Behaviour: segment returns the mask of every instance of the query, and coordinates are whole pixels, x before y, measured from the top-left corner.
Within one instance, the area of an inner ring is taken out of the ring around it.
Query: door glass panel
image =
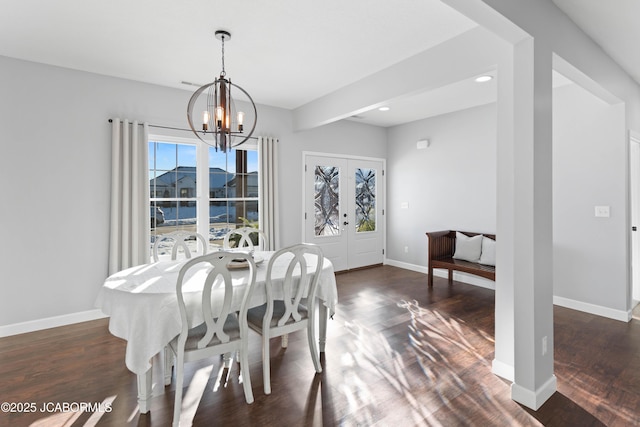
[[[356,232],[376,231],[376,208],[375,204],[376,184],[376,169],[357,168],[355,171],[355,206]]]
[[[339,168],[332,166],[315,166],[315,191],[314,195],[315,199],[314,205],[315,217],[315,236],[333,236],[340,235],[339,201]]]

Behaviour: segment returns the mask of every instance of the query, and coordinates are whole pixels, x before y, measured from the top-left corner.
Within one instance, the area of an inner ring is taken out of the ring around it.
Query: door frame
[[[629,293],[631,311],[640,301],[640,230],[635,232],[630,228],[635,226],[640,228],[640,181],[637,180],[640,176],[640,158],[633,159],[634,150],[640,156],[640,134],[630,130],[628,134],[629,172],[629,190],[630,198],[629,202],[630,210],[630,225],[629,230],[631,230],[630,245],[631,271]],[[632,149],[635,143],[637,150]]]
[[[332,157],[348,160],[353,160],[374,161],[382,163],[383,171],[381,185],[383,197],[381,202],[383,231],[382,234],[383,264],[387,264],[387,252],[386,247],[387,241],[386,237],[387,225],[387,210],[386,206],[387,196],[386,190],[387,186],[386,184],[387,176],[386,158],[382,158],[344,154],[327,152],[307,151],[302,151],[301,162],[302,177],[301,204],[303,217],[301,223],[301,236],[304,241],[306,234],[306,221],[304,217],[305,211],[305,200],[306,196],[305,189],[305,170],[306,160],[308,156]],[[379,198],[376,203],[380,203]]]

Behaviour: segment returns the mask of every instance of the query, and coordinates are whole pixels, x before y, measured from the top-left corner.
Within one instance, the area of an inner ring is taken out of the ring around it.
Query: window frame
[[[196,139],[163,134],[148,134],[147,146],[152,143],[180,144],[194,146],[196,150],[196,193],[193,197],[183,198],[178,197],[178,193],[174,198],[153,197],[151,193],[147,199],[147,203],[149,210],[154,206],[159,206],[157,202],[166,201],[174,201],[178,203],[185,201],[196,203],[196,224],[195,231],[204,236],[209,242],[211,241],[210,230],[211,226],[210,219],[210,205],[212,201],[229,203],[248,202],[255,202],[259,207],[259,178],[258,182],[258,194],[254,197],[231,197],[215,198],[211,197],[210,190],[210,165],[211,161],[209,153],[212,147]],[[238,147],[243,151],[257,151],[257,157],[256,172],[259,176],[260,161],[257,141],[251,139]],[[158,233],[158,225],[155,229],[149,228],[152,243],[154,237],[163,233]],[[177,226],[176,229],[194,230],[187,226]],[[145,165],[148,171],[152,170],[149,165],[150,158]],[[228,157],[224,164],[228,170]],[[234,170],[233,175],[237,176],[239,172]],[[259,216],[256,221],[259,226]],[[249,171],[242,172],[248,175]],[[152,153],[148,153],[151,158]],[[153,178],[149,176],[149,181]]]

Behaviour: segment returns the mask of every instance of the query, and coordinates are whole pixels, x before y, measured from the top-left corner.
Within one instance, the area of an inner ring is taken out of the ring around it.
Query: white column
[[[537,409],[556,391],[556,379],[553,373],[552,192],[552,49],[540,41],[548,38],[547,19],[554,13],[554,7],[546,3],[521,0],[441,0],[493,32],[513,46],[512,58],[500,61],[498,71],[498,119],[497,222],[495,323],[495,356],[492,372],[514,381],[512,388],[512,398],[530,408]]]
[[[492,363],[492,373],[510,381],[514,381],[514,356],[515,352],[514,335],[514,244],[515,240],[514,211],[514,182],[515,178],[514,153],[515,126],[514,121],[514,67],[513,46],[510,46],[509,52],[499,59],[497,77],[497,187],[496,232],[497,239],[496,252],[495,327],[495,348],[494,359]]]
[[[513,151],[513,268],[514,380],[511,391],[512,399],[536,411],[556,390],[556,379],[553,373],[553,280],[552,209],[552,53],[550,48],[531,38],[514,45],[513,60],[513,124],[514,128]]]

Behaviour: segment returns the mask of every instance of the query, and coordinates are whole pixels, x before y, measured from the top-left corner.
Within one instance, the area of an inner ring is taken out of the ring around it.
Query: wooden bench
[[[439,268],[448,270],[448,278],[449,284],[452,284],[454,270],[475,275],[495,281],[495,268],[496,267],[452,258],[455,252],[456,242],[456,231],[446,230],[447,231],[427,232],[429,243],[428,276],[428,286],[433,287],[433,268]],[[465,232],[459,231],[470,237],[481,234],[494,240],[496,239],[495,235],[481,233]]]

